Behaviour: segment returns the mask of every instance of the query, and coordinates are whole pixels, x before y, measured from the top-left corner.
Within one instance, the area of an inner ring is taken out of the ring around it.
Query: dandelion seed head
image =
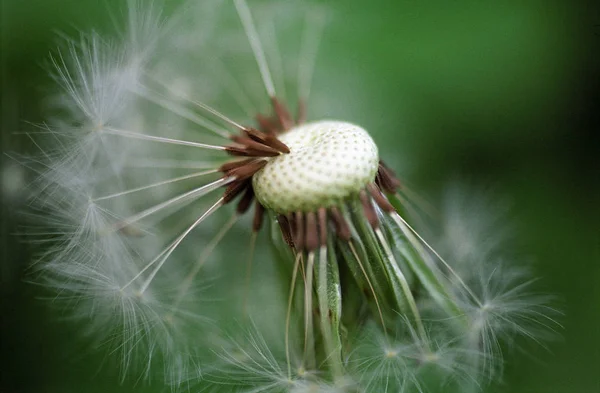
[[[329,207],[359,192],[375,178],[379,162],[377,147],[367,132],[363,129],[352,124],[338,121],[321,121],[298,126],[281,135],[280,140],[289,147],[290,153],[271,159],[265,167],[254,176],[253,185],[257,197],[264,206],[278,213],[286,213],[300,211],[315,211],[321,207]]]

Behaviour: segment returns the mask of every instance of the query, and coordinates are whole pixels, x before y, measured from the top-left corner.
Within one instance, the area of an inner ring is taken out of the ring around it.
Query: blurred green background
[[[330,6],[338,9],[328,25],[320,53],[313,89],[315,111],[357,122],[372,132],[381,149],[381,155],[420,193],[435,200],[451,178],[467,179],[473,185],[489,186],[510,201],[519,248],[533,259],[535,273],[541,277],[544,289],[559,296],[565,328],[560,339],[549,345],[549,350],[536,348],[508,357],[506,379],[492,391],[522,393],[599,393],[600,387],[600,171],[598,133],[600,129],[600,7],[595,1],[415,1],[347,0]],[[101,368],[102,357],[87,359],[83,345],[79,354],[61,349],[77,334],[52,318],[34,287],[21,281],[28,250],[14,238],[14,212],[19,193],[4,193],[2,207],[1,323],[2,359],[0,392],[62,392],[151,391],[142,384],[119,384],[115,372]],[[26,141],[11,133],[24,127],[24,121],[43,121],[43,101],[53,87],[44,66],[50,52],[56,48],[56,33],[77,34],[77,30],[111,30],[110,8],[122,2],[67,0],[3,0],[1,9],[2,151],[19,150]],[[326,108],[318,108],[319,96],[331,96],[333,91],[340,91],[339,100]],[[20,178],[3,172],[3,184],[16,185]],[[169,0],[166,12],[177,3]],[[11,161],[2,157],[4,169]]]

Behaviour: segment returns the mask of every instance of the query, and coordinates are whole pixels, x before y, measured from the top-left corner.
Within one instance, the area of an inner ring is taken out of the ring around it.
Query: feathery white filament
[[[218,244],[237,221],[240,217],[236,214],[230,218],[227,222],[206,246],[192,269],[184,279],[180,286],[179,291],[171,310],[172,314],[177,309],[179,305],[183,300],[193,282],[194,279],[200,271]]]
[[[222,81],[223,88],[228,94],[233,99],[249,118],[253,118],[258,111],[255,105],[248,96],[243,86],[233,74],[227,69],[227,65],[219,59],[217,58],[211,60],[214,64],[211,65],[212,70],[218,75],[218,79]]]
[[[128,167],[137,168],[167,169],[206,169],[215,167],[215,163],[207,161],[182,160],[170,159],[153,159],[134,159],[128,162]]]
[[[229,124],[240,130],[244,129],[245,127],[234,121],[230,118],[214,108],[202,102],[195,100],[189,99],[183,96],[180,92],[175,90],[169,89],[170,92],[179,98],[189,101],[192,104],[217,117]],[[164,83],[155,78],[152,78],[155,82],[168,89],[168,86]]]
[[[156,267],[151,273],[138,292],[143,294],[150,284],[158,272],[172,253],[191,231],[195,228],[222,205],[223,198],[221,198],[216,202],[187,229],[170,245],[162,252],[157,257],[157,258],[148,264],[140,273],[141,273],[149,267],[156,263],[161,256],[162,257]]]
[[[149,135],[123,130],[118,129],[110,127],[101,128],[101,132],[129,138],[145,140],[151,141],[171,144],[188,146],[201,148],[215,150],[226,150],[226,147],[223,146],[211,145],[183,140],[180,140],[169,138]]]
[[[252,49],[260,71],[267,93],[271,97],[275,97],[275,90],[272,78],[269,70],[264,51],[261,44],[260,38],[253,21],[252,16],[245,0],[235,0],[235,5]]]
[[[138,87],[136,91],[137,93],[147,100],[156,104],[163,108],[168,110],[184,119],[188,120],[223,138],[229,138],[230,133],[221,129],[214,123],[197,115],[188,109],[179,105],[172,100],[170,100],[160,94],[150,90],[145,87]],[[178,93],[170,92],[178,96]]]
[[[278,99],[282,102],[288,102],[287,97],[283,60],[279,49],[276,30],[274,21],[270,19],[265,22],[267,32],[266,37],[266,45],[267,49],[270,53],[269,56],[271,60],[271,67],[273,71],[274,79],[274,85],[276,84],[279,92]]]
[[[302,38],[300,53],[300,61],[298,64],[298,80],[297,84],[299,91],[299,98],[305,101],[309,99],[312,82],[312,78],[317,54],[325,24],[325,18],[323,14],[311,13],[307,12],[305,19],[305,24],[304,31]]]
[[[235,179],[232,178],[223,178],[197,188],[172,198],[166,201],[149,208],[124,220],[118,225],[118,229],[136,222],[157,212],[170,205],[192,199],[198,198],[212,191],[221,186],[229,183]]]
[[[147,185],[134,188],[120,192],[112,194],[99,197],[93,199],[92,202],[96,202],[100,201],[114,198],[145,190],[152,188],[177,182],[206,175],[213,174],[219,171],[215,169],[211,169],[206,171],[198,172],[183,176],[178,177],[171,179],[158,182]]]

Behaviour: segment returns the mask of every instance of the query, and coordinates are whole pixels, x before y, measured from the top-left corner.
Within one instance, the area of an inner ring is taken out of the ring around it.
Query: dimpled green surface
[[[378,166],[378,149],[369,134],[362,128],[350,123],[339,121],[319,121],[296,127],[279,136],[280,140],[290,148],[290,153],[273,158],[253,179],[254,190],[257,198],[264,206],[279,213],[286,213],[298,211],[314,211],[321,207],[329,207],[358,192],[374,179]]]

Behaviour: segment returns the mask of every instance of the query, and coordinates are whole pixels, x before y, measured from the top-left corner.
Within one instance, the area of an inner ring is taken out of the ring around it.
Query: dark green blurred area
[[[532,258],[544,288],[558,296],[564,313],[562,338],[549,345],[549,351],[535,347],[527,352],[508,356],[506,381],[493,391],[523,393],[600,393],[600,171],[598,133],[600,126],[600,7],[595,2],[523,1],[494,2],[480,1],[350,1],[344,2],[326,30],[313,87],[316,103],[319,95],[330,96],[336,87],[353,94],[340,94],[340,101],[328,108],[314,108],[316,112],[335,117],[343,115],[371,130],[381,149],[381,154],[415,189],[427,196],[439,195],[449,179],[462,178],[475,185],[490,186],[510,200],[520,248]],[[91,361],[60,350],[76,333],[49,319],[44,303],[35,298],[36,288],[19,281],[28,251],[11,234],[16,230],[10,214],[16,205],[6,196],[2,206],[2,359],[0,392],[58,392],[161,391],[159,387],[120,385],[115,372],[100,369],[102,357]],[[2,115],[2,151],[18,150],[28,141],[11,133],[23,128],[23,121],[43,121],[43,101],[52,86],[43,65],[56,45],[56,33],[77,34],[77,29],[111,30],[110,7],[118,1],[3,0],[1,15]],[[319,67],[340,69],[335,75],[319,73]]]

